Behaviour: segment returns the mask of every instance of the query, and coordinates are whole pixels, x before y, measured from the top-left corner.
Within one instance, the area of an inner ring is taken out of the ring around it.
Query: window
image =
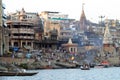
[[[22,42],[22,46],[24,47],[26,45],[25,42]]]
[[[18,47],[16,46],[18,46],[18,42],[14,42],[14,46]]]
[[[73,48],[71,48],[71,52],[73,52]]]
[[[28,42],[27,45],[30,46],[31,46],[31,42]]]

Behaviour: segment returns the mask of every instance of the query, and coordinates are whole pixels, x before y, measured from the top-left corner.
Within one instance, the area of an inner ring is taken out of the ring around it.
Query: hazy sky
[[[9,12],[16,12],[16,10],[21,10],[21,8],[24,8],[26,12],[36,12],[40,13],[42,11],[56,11],[60,12],[64,14],[68,14],[70,19],[71,18],[78,20],[80,19],[80,17],[82,9],[82,3],[85,3],[84,7],[86,18],[92,21],[97,22],[101,19],[98,17],[102,15],[104,16],[111,19],[120,19],[120,0],[3,0],[3,2],[6,6],[6,10],[4,11]]]

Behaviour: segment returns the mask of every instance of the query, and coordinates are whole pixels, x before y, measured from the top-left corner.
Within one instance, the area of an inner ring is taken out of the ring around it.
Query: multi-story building
[[[50,31],[54,29],[56,29],[58,32],[58,37],[60,34],[60,30],[61,26],[60,23],[64,21],[64,23],[66,19],[67,20],[68,19],[68,15],[64,14],[59,14],[59,12],[58,12],[45,11],[41,12],[40,16],[44,21],[44,35],[47,36],[49,32]]]
[[[57,48],[57,46],[59,38],[60,33],[61,25],[60,23],[65,20],[67,19],[68,15],[63,14],[59,14],[59,12],[44,11],[42,13],[41,11],[40,17],[41,17],[43,21],[44,31],[43,36],[43,40],[40,44],[41,47],[46,47],[44,48],[48,47],[49,49],[49,47],[53,48]]]
[[[4,12],[5,6],[6,5],[2,3],[2,0],[0,0],[0,55],[2,56],[5,52],[5,51],[9,50],[9,49],[8,45],[9,47],[8,41],[8,37],[7,32],[9,32],[5,30],[7,30],[6,27],[6,16]]]
[[[9,28],[10,32],[9,37],[9,45],[12,47],[18,47],[22,49],[23,48],[26,46],[29,46],[30,49],[33,49],[33,45],[35,37],[34,24],[33,25],[32,21],[28,20],[28,17],[24,9],[22,9],[22,10],[17,12],[13,14],[10,14],[8,17],[7,24]]]
[[[67,42],[69,38],[73,38],[73,30],[72,29],[74,28],[70,28],[71,26],[69,25],[72,25],[75,20],[73,19],[69,19],[67,14],[61,14],[58,12],[44,11],[45,12],[41,12],[40,16],[43,20],[44,22],[44,36],[45,40],[47,38],[52,38],[50,37],[54,34],[51,35],[51,33],[54,29],[55,30],[57,31],[56,35],[57,34],[56,36],[57,38],[56,37],[57,41],[56,46],[59,47],[61,46],[61,44],[66,42],[66,40]],[[55,38],[55,33],[54,36]]]
[[[35,49],[39,46],[37,46],[38,42],[42,40],[43,26],[42,21],[39,16],[38,13],[30,12],[26,12],[23,7],[21,11],[17,11],[16,13],[11,13],[7,15],[7,23],[10,31],[10,35],[8,36],[10,36],[10,40],[9,42],[11,47],[16,47],[16,46],[21,48],[25,46],[24,45],[30,46],[32,50],[33,49]]]

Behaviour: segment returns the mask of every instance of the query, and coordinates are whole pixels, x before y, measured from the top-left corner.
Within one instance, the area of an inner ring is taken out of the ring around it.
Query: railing
[[[10,30],[12,31],[10,32],[15,33],[25,33],[34,34],[34,30],[32,29],[16,29],[14,28]]]
[[[34,30],[32,29],[19,29],[19,33],[25,33],[34,34]]]
[[[34,39],[34,37],[32,36],[10,36],[10,38],[21,39]]]

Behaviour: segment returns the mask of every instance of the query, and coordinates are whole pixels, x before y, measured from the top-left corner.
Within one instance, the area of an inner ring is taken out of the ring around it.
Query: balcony
[[[32,36],[10,36],[11,39],[34,39],[34,37]]]
[[[27,22],[21,22],[20,25],[32,26],[33,26],[33,23]]]
[[[34,34],[34,30],[32,29],[18,29],[19,33],[25,33],[30,34]]]
[[[34,39],[34,37],[32,36],[19,36],[20,39]]]
[[[30,34],[34,34],[34,30],[32,29],[22,29],[18,28],[20,29],[13,28],[12,30],[11,28],[11,33],[19,33]]]
[[[23,22],[17,21],[19,22],[14,22],[13,25],[26,26],[33,27],[33,23],[27,22]]]

